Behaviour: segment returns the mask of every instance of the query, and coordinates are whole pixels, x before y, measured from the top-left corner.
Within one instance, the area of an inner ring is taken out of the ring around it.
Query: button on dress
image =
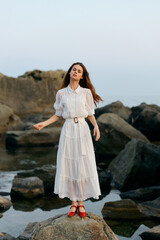
[[[65,121],[62,128],[60,136],[57,154],[57,167],[55,179],[54,189],[54,193],[59,195],[60,199],[66,197],[73,201],[82,201],[88,198],[93,198],[98,199],[101,193],[96,165],[94,149],[91,135],[89,127],[85,119],[89,115],[95,114],[93,97],[91,92],[89,88],[84,88],[79,85],[76,90],[72,90],[69,85],[65,88],[61,89],[57,91],[56,96],[56,100],[53,106],[56,110],[55,115],[63,117]],[[75,117],[79,118],[78,119],[78,123],[73,122]]]

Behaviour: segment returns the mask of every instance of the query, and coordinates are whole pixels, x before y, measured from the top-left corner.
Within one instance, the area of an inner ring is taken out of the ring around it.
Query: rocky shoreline
[[[121,200],[105,204],[102,212],[104,219],[125,222],[132,220],[152,220],[159,221],[160,217],[160,107],[156,105],[143,103],[138,106],[130,108],[125,106],[119,101],[118,101],[95,110],[95,116],[101,132],[101,139],[97,142],[93,139],[101,188],[103,194],[107,194],[113,187],[121,191]],[[7,149],[18,149],[24,147],[44,147],[50,145],[57,146],[61,129],[63,123],[63,119],[52,126],[45,128],[39,133],[31,127],[36,122],[41,121],[54,114],[53,104],[55,100],[55,95],[65,74],[64,70],[44,72],[36,70],[28,72],[18,78],[11,78],[0,74],[0,134],[5,136],[4,143]],[[52,165],[45,165],[38,168],[36,167],[30,170],[20,171],[15,177],[12,183],[10,205],[18,199],[30,200],[52,196],[56,168]],[[138,239],[145,239],[152,234],[152,240],[157,239],[156,237],[160,235],[160,225],[154,226],[146,226],[152,229],[141,234]],[[1,209],[0,217],[3,217],[3,211],[7,211],[5,197],[0,196]],[[88,123],[92,133],[92,125]],[[5,236],[1,234],[0,239]],[[91,236],[85,239],[92,239]],[[112,240],[117,238],[108,238]],[[106,238],[97,238],[100,239],[108,239]],[[25,239],[32,239],[31,237]],[[61,239],[68,239],[67,237]]]

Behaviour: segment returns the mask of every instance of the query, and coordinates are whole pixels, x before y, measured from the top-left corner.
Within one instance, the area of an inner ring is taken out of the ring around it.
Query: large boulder
[[[97,120],[97,122],[99,126],[101,134],[99,141],[95,142],[96,150],[96,152],[100,155],[104,155],[111,156],[115,157],[125,146],[132,138],[135,138],[140,139],[146,142],[149,142],[147,138],[141,133],[130,125],[124,120],[116,114],[112,113],[103,113]]]
[[[60,87],[62,81],[64,77],[65,71],[60,70],[54,71],[45,71],[35,70],[26,73],[18,78],[3,76],[0,79],[0,103],[5,104],[7,101],[7,105],[12,108],[15,113],[19,116],[25,116],[37,112],[39,112],[48,107],[52,107],[55,100],[55,96],[57,91]]]
[[[43,146],[53,145],[57,144],[59,142],[59,138],[61,130],[61,127],[56,127],[48,128],[49,127],[45,128],[40,131],[37,130],[33,128],[28,130],[22,131],[7,131],[6,134],[6,147],[8,148],[12,147],[31,146],[38,146],[45,145]]]
[[[114,113],[121,117],[123,119],[127,121],[128,121],[131,113],[131,109],[129,107],[125,107],[122,102],[118,101],[117,101],[115,102],[114,102],[103,107],[99,108],[98,107],[95,111],[95,117],[97,118],[101,115],[105,113]]]
[[[144,103],[142,103],[139,105],[131,108],[131,113],[129,121],[130,124],[133,124],[136,119],[139,115],[140,113],[146,109],[151,109],[156,112],[160,112],[160,106],[159,106],[155,104],[147,104],[143,102]]]
[[[18,238],[18,240],[54,240],[71,240],[80,239],[91,240],[95,239],[100,240],[118,240],[117,238],[110,228],[101,217],[98,216],[91,213],[87,213],[87,216],[83,219],[76,214],[74,217],[69,218],[66,214],[58,215],[54,217],[38,223],[37,222],[28,224],[24,232]]]
[[[12,204],[12,203],[9,199],[2,196],[0,196],[0,210],[8,210]]]
[[[104,208],[103,206],[102,212],[103,218],[107,219],[122,220],[139,220],[148,219],[149,217],[142,213],[140,211],[137,204],[133,201],[129,199],[123,199],[125,200],[121,200],[109,202],[105,203]]]
[[[136,139],[132,139],[119,154],[110,164],[108,168],[111,172],[113,177],[113,179],[117,188],[125,191],[144,187],[151,186],[156,186],[160,184],[160,147],[153,144],[146,143],[140,140]]]
[[[21,121],[19,117],[15,114],[14,115],[13,109],[12,109],[9,107],[5,105],[0,103],[0,133],[2,133],[12,128],[16,125],[21,123]]]
[[[29,177],[27,178],[14,178],[12,182],[11,195],[11,196],[13,199],[18,198],[25,198],[30,199],[43,196],[44,194],[44,189],[42,180],[41,180],[37,177]]]
[[[156,199],[158,197],[160,197],[160,186],[153,186],[149,187],[141,188],[135,190],[131,190],[126,192],[121,192],[120,195],[122,199],[127,199],[129,198],[136,201],[148,201]]]
[[[135,107],[132,108],[132,113],[130,117],[130,123],[137,129],[145,135],[149,140],[154,141],[159,141],[160,139],[160,107],[156,105],[152,104],[153,105],[148,105],[144,103],[139,106]]]
[[[139,204],[139,208],[141,212],[142,213],[149,217],[152,217],[160,219],[160,197],[158,198],[155,199],[155,200],[143,202],[144,203]]]
[[[143,240],[159,240],[160,238],[160,225],[156,226],[148,230],[143,232],[143,233],[140,234],[140,236],[142,239]]]
[[[56,167],[53,165],[43,165],[42,167],[38,167],[30,170],[26,170],[18,172],[15,178],[24,178],[33,177],[37,177],[43,181],[44,188],[45,194],[46,195],[52,195],[53,193],[54,187],[54,183],[56,171]]]

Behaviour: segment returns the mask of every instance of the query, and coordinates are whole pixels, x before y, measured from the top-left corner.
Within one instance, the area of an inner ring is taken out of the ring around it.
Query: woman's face
[[[83,78],[83,69],[80,65],[76,64],[78,65],[74,65],[71,70],[69,74],[70,74],[70,79],[76,80],[77,81],[81,81],[79,80]]]

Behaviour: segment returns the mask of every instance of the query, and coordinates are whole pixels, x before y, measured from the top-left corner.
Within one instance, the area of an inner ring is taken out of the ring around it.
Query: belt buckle
[[[78,123],[78,118],[76,116],[74,119],[74,123]]]

